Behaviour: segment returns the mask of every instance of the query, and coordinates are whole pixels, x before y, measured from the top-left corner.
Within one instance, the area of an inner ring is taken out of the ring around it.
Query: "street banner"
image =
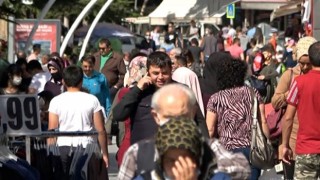
[[[49,54],[53,52],[58,52],[60,48],[61,32],[61,25],[60,20],[53,20],[49,19],[51,20],[42,20],[37,29],[32,40],[32,44],[29,49],[28,52],[30,54],[32,50],[32,45],[35,44],[40,44],[41,46],[41,55],[45,54]],[[34,25],[37,20],[33,19],[17,19],[16,21],[17,23],[15,27],[15,51],[17,52],[20,50],[24,50],[24,48],[30,33],[31,32]]]

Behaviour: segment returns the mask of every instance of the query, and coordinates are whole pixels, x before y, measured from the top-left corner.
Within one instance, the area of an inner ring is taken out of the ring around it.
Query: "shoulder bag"
[[[275,160],[274,158],[275,152],[272,145],[270,141],[263,133],[261,125],[258,119],[258,115],[260,112],[258,109],[258,103],[257,98],[253,90],[252,91],[253,104],[252,113],[253,122],[252,125],[252,131],[250,155],[249,159],[251,164],[256,167],[262,169],[268,169],[273,168],[275,164]]]
[[[281,120],[284,115],[286,111],[286,106],[284,107],[279,108],[281,109],[275,109],[268,114],[266,120],[269,128],[270,134],[270,139],[272,140],[277,138],[281,135],[282,131],[282,127]],[[289,89],[292,82],[293,76],[293,71],[291,68],[290,79],[288,86],[288,90]]]

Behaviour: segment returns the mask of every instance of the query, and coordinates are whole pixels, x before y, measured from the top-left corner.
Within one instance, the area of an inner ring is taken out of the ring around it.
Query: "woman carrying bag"
[[[251,143],[253,116],[252,117],[253,98],[257,97],[258,107],[260,114],[260,121],[263,133],[267,137],[269,137],[269,130],[266,122],[263,101],[257,90],[244,85],[244,81],[247,70],[247,65],[242,60],[236,60],[229,56],[229,58],[225,58],[221,66],[218,70],[217,77],[217,82],[219,91],[211,96],[207,108],[207,116],[206,120],[210,137],[213,137],[216,133],[220,142],[224,145],[226,149],[235,152],[240,152],[244,154],[249,162]],[[252,165],[251,166],[251,179],[254,180],[258,179],[260,175],[260,169]],[[254,92],[255,96],[252,96],[252,89]]]

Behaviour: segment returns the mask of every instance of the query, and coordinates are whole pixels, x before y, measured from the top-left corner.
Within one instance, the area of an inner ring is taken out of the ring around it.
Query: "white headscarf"
[[[186,67],[180,67],[174,71],[172,77],[172,79],[180,83],[187,85],[194,93],[200,108],[203,115],[204,117],[204,106],[202,97],[201,90],[199,83],[198,77],[197,76],[193,71]]]

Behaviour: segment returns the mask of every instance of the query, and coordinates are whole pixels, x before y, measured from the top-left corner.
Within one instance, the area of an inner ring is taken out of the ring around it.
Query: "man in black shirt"
[[[165,36],[167,36],[164,38],[168,38],[171,44],[172,43],[176,46],[174,47],[179,47],[178,44],[178,35],[175,31],[174,23],[173,22],[169,22],[168,25],[168,30]]]

